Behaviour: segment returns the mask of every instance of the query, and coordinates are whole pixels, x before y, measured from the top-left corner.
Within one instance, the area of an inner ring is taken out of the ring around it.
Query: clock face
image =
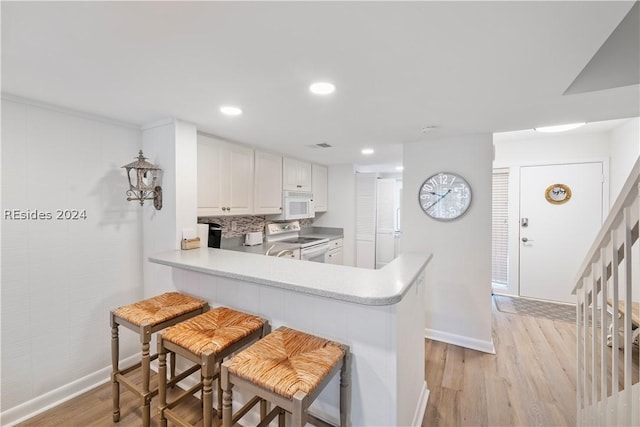
[[[446,221],[455,219],[464,214],[469,207],[471,202],[471,190],[468,183],[461,177],[453,173],[449,173],[441,172],[426,179],[420,188],[418,199],[421,209],[428,215],[435,219]]]

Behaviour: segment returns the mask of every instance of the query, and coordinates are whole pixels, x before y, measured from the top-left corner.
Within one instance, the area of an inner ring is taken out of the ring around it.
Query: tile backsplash
[[[268,219],[264,216],[226,216],[222,217],[198,217],[198,223],[215,223],[220,224],[223,230],[222,235],[223,238],[230,238],[242,236],[248,232],[259,231],[264,231],[267,224],[277,222]],[[299,220],[301,228],[313,227],[313,218]],[[232,230],[232,224],[235,223],[235,230]]]

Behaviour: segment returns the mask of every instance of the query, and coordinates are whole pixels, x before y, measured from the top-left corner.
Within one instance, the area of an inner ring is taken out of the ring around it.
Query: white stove
[[[318,238],[303,236],[299,235],[301,228],[298,220],[284,223],[274,223],[266,225],[265,230],[265,240],[267,248],[267,255],[292,258],[317,262],[324,262],[329,249],[329,238]]]

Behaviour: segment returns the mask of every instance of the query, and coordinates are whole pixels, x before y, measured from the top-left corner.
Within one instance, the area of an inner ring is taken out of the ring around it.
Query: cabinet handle
[[[297,188],[301,188],[302,186],[301,185],[297,185]]]

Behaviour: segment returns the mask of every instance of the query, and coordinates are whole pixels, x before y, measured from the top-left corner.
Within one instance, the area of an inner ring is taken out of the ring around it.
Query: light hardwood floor
[[[427,340],[425,344],[426,357],[425,366],[430,395],[423,426],[575,426],[576,403],[575,399],[576,377],[575,359],[576,333],[575,324],[500,312],[493,306],[493,336],[496,354],[492,355],[439,342]]]
[[[422,426],[444,426],[575,426],[576,403],[575,398],[576,376],[575,360],[576,354],[576,331],[575,324],[500,312],[493,306],[493,334],[496,356],[426,339],[425,362],[427,382],[430,390],[430,397]],[[20,426],[118,426],[125,427],[141,425],[141,416],[137,401],[123,388],[121,395],[121,422],[115,425],[111,418],[111,389],[108,383],[33,418]],[[157,426],[157,397],[152,400],[152,426]],[[197,412],[198,400],[194,398],[183,410]],[[637,368],[638,352],[634,351],[634,363]],[[214,426],[221,425],[215,420]]]

